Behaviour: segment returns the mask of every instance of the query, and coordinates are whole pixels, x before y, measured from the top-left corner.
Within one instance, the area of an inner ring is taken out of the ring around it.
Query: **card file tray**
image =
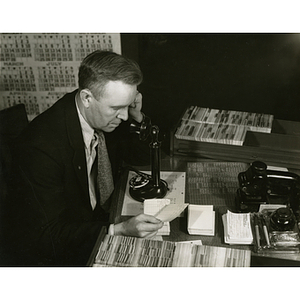
[[[250,163],[256,160],[264,161],[267,164],[296,169],[300,169],[300,122],[282,120],[274,119],[271,133],[252,132],[248,131],[243,145],[241,146],[215,143],[203,142],[179,139],[174,136],[180,121],[171,133],[170,148],[170,156],[177,155],[207,158],[228,161],[237,161]]]

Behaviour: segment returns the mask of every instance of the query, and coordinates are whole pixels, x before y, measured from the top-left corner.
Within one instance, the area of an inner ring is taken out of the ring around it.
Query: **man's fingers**
[[[155,232],[144,233],[143,238],[150,238],[156,235],[158,231],[153,231]]]
[[[139,232],[146,232],[144,233],[156,231],[163,227],[163,222],[155,223],[142,222],[138,224],[137,228]]]
[[[142,100],[142,95],[139,91],[136,96],[135,102],[141,102]]]
[[[148,222],[150,223],[154,223],[154,224],[162,222],[162,221],[151,215],[143,214],[141,214],[137,216],[137,219],[140,221]]]
[[[129,107],[132,108],[136,108],[136,107],[140,102],[141,104],[142,98],[142,94],[138,92],[137,93],[135,100],[131,103]]]

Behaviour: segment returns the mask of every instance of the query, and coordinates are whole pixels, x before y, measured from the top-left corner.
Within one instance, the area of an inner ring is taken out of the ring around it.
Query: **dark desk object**
[[[186,211],[184,217],[178,217],[170,223],[171,228],[171,232],[169,236],[163,236],[163,239],[169,241],[176,241],[197,240],[201,239],[204,245],[227,247],[238,249],[249,249],[253,250],[253,246],[237,245],[228,245],[224,243],[224,230],[222,220],[222,216],[227,210],[229,208],[233,209],[233,206],[227,206],[228,202],[220,205],[214,205],[215,215],[215,236],[211,237],[212,236],[189,235],[187,231],[187,215]],[[265,254],[263,255],[252,252],[251,266],[300,266],[300,254]],[[111,222],[118,223],[130,218],[127,216],[123,216],[121,215],[127,180],[128,172],[125,171],[122,175],[115,190],[114,200],[112,206]],[[200,161],[205,161],[210,162],[213,160],[176,156],[172,157],[165,157],[161,162],[162,170],[175,171],[186,171],[187,162]],[[299,170],[293,170],[292,171],[299,173]],[[100,243],[95,246],[99,247]],[[186,201],[188,204],[188,200],[186,197]]]
[[[232,145],[204,142],[192,141],[176,138],[174,134],[178,126],[176,126],[173,132],[171,132],[170,155],[176,155],[202,157],[226,161],[239,161],[249,163],[258,160],[265,162],[268,165],[276,164],[278,166],[283,167],[300,169],[300,123],[298,122],[274,119],[271,133],[251,132],[247,132],[243,146]]]

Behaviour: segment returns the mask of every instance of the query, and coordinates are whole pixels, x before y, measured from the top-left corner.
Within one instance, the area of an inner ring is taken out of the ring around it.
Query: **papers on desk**
[[[160,235],[169,235],[170,233],[170,226],[169,222],[171,221],[180,215],[188,205],[187,203],[182,203],[172,204],[170,199],[148,199],[144,201],[144,213],[150,215],[152,215],[164,222],[164,226],[159,230],[157,234]]]
[[[215,232],[215,213],[213,210],[213,205],[191,205],[191,203],[188,207],[188,230],[189,234],[194,235],[203,235],[214,236]]]
[[[282,204],[260,204],[259,211],[260,212],[267,213],[271,213],[276,210],[282,207],[286,207],[286,205]]]
[[[198,245],[202,245],[202,241],[200,240],[187,240],[189,241],[184,241],[176,242],[177,246],[179,244],[183,244]]]
[[[170,172],[164,171],[160,171],[161,179],[165,180],[168,184],[169,189],[165,197],[171,200],[171,204],[177,204],[185,202],[185,182],[186,172],[176,172],[174,171]],[[124,216],[135,216],[141,213],[143,213],[144,209],[144,203],[133,199],[130,195],[129,190],[129,182],[132,177],[137,175],[134,171],[129,171],[128,177],[126,185],[124,198],[121,215]],[[144,172],[151,175],[151,172]]]
[[[250,213],[233,213],[228,210],[227,213],[222,216],[223,223],[224,227],[224,237],[225,243],[230,244],[251,244],[253,241],[253,237],[251,227]]]
[[[186,243],[137,238],[135,237],[106,235],[100,245],[93,264],[94,267],[113,266],[126,267],[246,267],[250,266],[251,258],[251,250],[234,249],[197,244],[190,242]]]

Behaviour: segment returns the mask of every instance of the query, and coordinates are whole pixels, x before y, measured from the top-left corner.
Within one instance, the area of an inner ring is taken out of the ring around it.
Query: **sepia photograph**
[[[76,12],[80,16],[75,24],[63,22],[62,26],[49,26],[41,13],[36,15],[37,19],[26,28],[19,23],[11,24],[5,22],[0,35],[0,272],[5,279],[25,277],[26,271],[33,270],[38,281],[46,274],[56,281],[65,288],[62,277],[88,277],[89,285],[94,286],[96,280],[107,280],[110,291],[117,286],[128,289],[133,280],[137,282],[135,291],[158,276],[158,287],[164,279],[169,293],[177,280],[196,289],[199,275],[209,282],[202,290],[211,291],[224,279],[220,287],[225,288],[231,275],[244,294],[241,282],[255,276],[259,281],[272,277],[272,270],[277,270],[279,283],[285,281],[287,272],[297,278],[300,262],[300,28],[295,27],[292,12],[290,27],[275,23],[281,8],[269,3],[263,7],[270,12],[272,24],[258,10],[251,8],[261,22],[256,26],[246,21],[255,19],[239,10],[220,20],[223,4],[213,8],[200,5],[196,14],[191,4],[185,27],[175,4],[163,6],[164,14],[154,2],[150,10],[152,23],[156,19],[163,22],[155,25],[142,17],[147,8],[123,11],[124,4],[101,11],[100,4],[88,18],[83,10]],[[64,10],[60,9],[56,18],[63,19]],[[216,12],[208,18],[201,18],[207,12]],[[233,274],[231,268],[239,269]]]

